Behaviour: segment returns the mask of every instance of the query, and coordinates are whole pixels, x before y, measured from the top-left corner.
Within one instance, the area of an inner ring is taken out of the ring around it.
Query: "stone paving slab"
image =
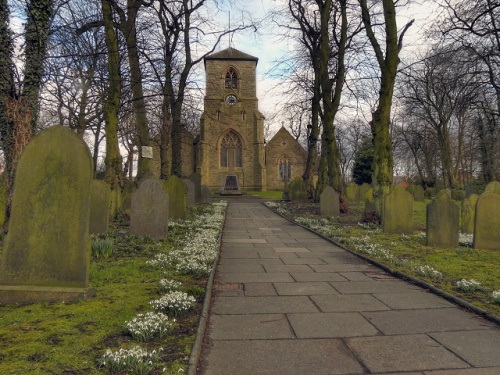
[[[256,273],[233,272],[229,273],[218,273],[216,280],[222,283],[237,283],[260,282],[294,282],[294,280],[289,273],[284,272],[278,273]]]
[[[372,271],[371,272],[379,271],[377,268],[368,264],[329,264],[325,265],[311,265],[311,268],[316,272],[349,272],[353,271],[366,272]]]
[[[219,266],[222,265],[239,266],[245,267],[249,265],[259,265],[261,266],[265,264],[272,265],[270,264],[283,265],[283,261],[278,258],[274,259],[252,258],[227,258],[224,256],[219,262]],[[218,266],[218,271],[220,269]]]
[[[309,272],[313,272],[312,268],[310,266],[304,265],[265,265],[264,267],[267,273],[268,272],[288,272],[288,273],[292,272],[296,273]]]
[[[310,375],[361,374],[365,371],[341,340],[333,339],[320,339],[318,340],[257,340],[235,341],[214,341],[208,368],[204,375]]]
[[[220,264],[218,267],[218,271],[222,273],[227,272],[235,272],[240,273],[238,272],[253,273],[264,273],[265,271],[263,266],[259,264]]]
[[[311,251],[304,247],[273,247],[273,250],[278,253],[284,253],[288,252],[299,253],[311,253],[309,252]]]
[[[246,259],[259,258],[259,255],[255,248],[250,251],[243,252],[235,251],[230,251],[226,248],[224,251],[224,256],[222,260],[226,261],[231,258],[242,259]]]
[[[358,357],[371,372],[378,373],[376,372],[386,373],[400,371],[416,371],[440,369],[468,368],[468,364],[426,335],[405,335],[403,336],[383,336],[356,338],[351,338],[347,339],[347,345],[356,353]]]
[[[361,282],[359,281],[373,281],[373,278],[369,276],[368,276],[363,272],[343,272],[339,274],[348,280],[351,281]]]
[[[322,296],[314,295],[311,298],[323,312],[350,312],[373,311],[383,311],[390,310],[390,308],[379,300],[372,296],[373,295],[323,295]]]
[[[342,294],[365,294],[388,293],[402,293],[414,290],[418,290],[419,288],[413,285],[406,283],[402,281],[378,281],[375,280],[367,282],[349,282],[345,283],[341,282],[333,282],[330,284]],[[317,267],[312,265],[311,267]]]
[[[281,253],[277,253],[273,250],[260,250],[258,253],[261,258],[270,259],[287,259],[298,258],[298,254],[291,252]]]
[[[411,334],[462,330],[474,330],[487,329],[493,326],[474,315],[461,310],[457,308],[444,308],[441,309],[403,310],[399,311],[397,310],[378,312],[364,312],[363,315],[382,332],[387,335]]]
[[[495,366],[500,367],[500,329],[493,330],[468,332],[466,331],[452,332],[434,333],[429,335],[472,365],[478,367],[488,367]]]
[[[244,286],[244,292],[245,296],[276,296],[278,295],[274,286],[272,283],[245,283]]]
[[[500,374],[500,367],[493,368],[476,368],[464,369],[448,370],[426,371],[422,374],[427,375],[496,375]]]
[[[326,282],[334,281],[339,282],[348,281],[338,273],[296,273],[292,272],[291,275],[296,282],[320,281],[328,281]]]
[[[335,295],[339,293],[330,285],[326,282],[296,282],[294,283],[274,283],[274,286],[279,295],[310,295]]]
[[[428,292],[418,291],[410,291],[412,292],[396,293],[374,294],[374,296],[393,309],[399,310],[406,309],[426,309],[450,307],[456,307],[453,304],[435,295]]]
[[[276,297],[225,297],[217,298],[214,303],[212,313],[219,314],[254,314],[279,313],[319,312],[310,299],[305,296],[278,296]]]
[[[240,238],[225,238],[225,235],[222,240],[222,243],[234,243],[238,244],[261,243],[268,243],[268,240],[264,239],[260,239]]]
[[[278,339],[295,338],[285,315],[281,314],[253,314],[251,315],[214,315],[211,320],[211,337],[215,340],[234,340],[267,339],[271,340]]]
[[[312,313],[308,314],[289,314],[288,318],[293,329],[298,338],[330,338],[345,337],[368,336],[374,336],[380,334],[377,329],[370,324],[364,317],[357,313]]]
[[[300,265],[300,264],[304,265],[321,264],[325,264],[325,263],[322,259],[316,258],[300,258],[296,257],[294,258],[290,258],[286,257],[288,258],[283,258],[283,263],[286,265]]]

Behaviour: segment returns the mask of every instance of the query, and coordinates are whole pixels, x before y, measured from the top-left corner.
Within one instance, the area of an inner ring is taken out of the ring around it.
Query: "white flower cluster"
[[[126,328],[127,330],[135,340],[142,341],[147,341],[157,336],[161,338],[165,337],[170,332],[173,327],[173,323],[169,321],[169,317],[162,313],[149,312],[145,314],[138,314],[135,318],[130,321],[126,322]]]
[[[416,273],[421,276],[427,277],[433,279],[442,279],[443,275],[443,274],[432,267],[427,265],[423,265],[425,266],[417,266],[415,269]]]
[[[171,263],[171,259],[169,258],[168,254],[162,253],[158,253],[160,254],[156,254],[154,259],[152,260],[146,261],[146,265],[153,267],[166,267]]]
[[[280,206],[282,205],[279,202],[267,201],[263,203],[268,207],[273,208],[281,207]]]
[[[500,290],[496,290],[498,291],[493,291],[492,293],[492,297],[493,303],[498,304],[500,305]]]
[[[481,284],[477,281],[473,279],[469,280],[463,279],[456,283],[456,285],[460,291],[467,293],[471,293],[477,290],[481,289]]]
[[[462,246],[467,246],[472,247],[473,245],[473,238],[474,238],[473,234],[463,233],[460,232],[459,235],[459,244]]]
[[[109,373],[118,373],[124,370],[129,370],[136,374],[150,374],[153,370],[154,366],[154,362],[158,361],[162,348],[149,352],[139,346],[137,346],[130,349],[124,349],[122,348],[114,352],[109,349],[106,352],[103,356],[101,364],[108,369]]]
[[[155,311],[173,314],[174,315],[179,315],[193,307],[196,301],[194,297],[187,294],[188,293],[177,291],[173,291],[175,292],[167,293],[158,299],[148,302],[152,306]]]
[[[177,290],[182,286],[182,283],[178,281],[167,279],[163,279],[159,281],[158,287],[158,291],[161,293],[165,293]]]

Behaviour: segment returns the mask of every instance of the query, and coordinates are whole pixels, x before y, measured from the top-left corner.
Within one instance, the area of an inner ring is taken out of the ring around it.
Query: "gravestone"
[[[189,176],[189,179],[194,183],[195,187],[195,197],[196,203],[200,202],[202,198],[201,189],[202,183],[202,179],[200,174],[198,173],[194,173]]]
[[[479,197],[477,194],[471,194],[470,196],[462,201],[461,212],[461,232],[471,234],[474,233],[475,212],[477,201]]]
[[[206,204],[211,204],[212,202],[212,192],[209,186],[205,185],[202,185],[201,188],[201,203]]]
[[[136,185],[135,184],[131,182],[127,182],[124,186],[122,192],[122,211],[127,214],[130,215],[131,205],[131,199],[132,195],[137,189]]]
[[[451,196],[452,200],[460,201],[460,202],[464,200],[466,196],[465,191],[463,190],[452,190],[451,192]]]
[[[493,182],[488,184],[484,193],[480,195],[476,204],[474,235],[474,248],[481,249],[500,250],[500,195],[499,190],[500,186],[498,182]]]
[[[7,184],[5,177],[6,173],[4,172],[0,178],[0,227],[4,225],[6,218],[6,209],[8,197]]]
[[[384,195],[384,202],[382,219],[383,229],[384,233],[393,234],[411,234],[413,231],[413,198],[411,194],[407,192],[402,185],[397,185],[391,193]]]
[[[414,201],[421,202],[423,202],[425,198],[425,193],[424,188],[420,185],[415,185],[413,189],[413,193]]]
[[[186,200],[186,205],[187,207],[191,207],[196,204],[195,189],[195,185],[191,180],[187,178],[183,178],[182,180],[184,183],[186,187],[186,193],[187,191]]]
[[[169,219],[180,219],[185,220],[187,215],[186,208],[186,186],[182,180],[182,179],[177,176],[173,175],[163,182],[164,188],[169,197]]]
[[[424,193],[425,200],[426,199],[432,199],[435,195],[435,189],[433,188],[427,188]]]
[[[346,188],[346,193],[345,191],[346,197],[346,201],[347,199],[348,203],[353,203],[357,202],[358,198],[358,186],[354,183],[349,183]]]
[[[406,188],[406,189],[410,194],[414,195],[414,190],[416,186],[417,185],[409,184]]]
[[[129,234],[137,236],[148,236],[156,240],[167,238],[168,230],[169,197],[158,180],[154,179],[147,179],[141,183],[137,191],[132,195],[131,202],[131,212]]]
[[[472,184],[466,184],[465,187],[466,197],[468,197],[472,195],[472,194],[476,194],[477,196],[478,191],[476,186]]]
[[[332,186],[326,186],[320,196],[320,211],[321,215],[328,216],[339,216],[340,214],[339,199],[339,195]]]
[[[18,163],[16,175],[8,234],[6,238],[0,269],[0,303],[7,303],[50,301],[71,301],[89,298],[95,294],[95,290],[87,288],[90,257],[90,238],[88,232],[89,225],[90,189],[93,176],[91,156],[85,143],[69,128],[54,126],[43,131],[33,138],[24,151]]]
[[[357,200],[360,202],[364,202],[365,200],[366,193],[370,190],[371,187],[372,186],[366,183],[363,183],[358,189],[358,196]]]
[[[365,200],[364,198],[365,204],[365,212],[372,212],[376,210],[374,198],[374,192],[372,188],[370,188],[365,195]]]
[[[306,202],[307,198],[307,195],[306,186],[302,178],[300,177],[296,177],[296,178],[292,180],[289,184],[289,189],[288,187],[291,202],[296,203],[302,203]]]
[[[443,248],[454,248],[458,246],[459,242],[459,207],[452,201],[448,192],[444,190],[441,190],[432,202],[427,205],[427,246],[433,246]]]
[[[90,212],[89,231],[90,234],[102,234],[108,232],[108,227],[110,212],[111,189],[103,180],[93,180],[91,186]]]

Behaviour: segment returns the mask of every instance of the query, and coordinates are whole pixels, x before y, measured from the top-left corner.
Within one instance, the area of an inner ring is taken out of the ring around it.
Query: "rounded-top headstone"
[[[500,182],[494,181],[492,182],[490,182],[485,188],[485,192],[489,192],[496,193],[500,194]]]
[[[339,195],[332,186],[326,186],[320,196],[320,209],[321,215],[330,216],[340,216],[339,201]]]
[[[449,192],[445,190],[441,190],[437,195],[433,201],[427,205],[427,213],[426,217],[427,223],[427,230],[426,234],[428,246],[434,246],[444,248],[453,248],[459,245],[459,207],[451,200]]]
[[[182,179],[177,176],[173,175],[163,182],[165,190],[169,197],[169,218],[176,219],[180,219],[185,220],[187,216],[186,207],[187,207],[186,200],[187,192],[187,188]]]
[[[288,188],[291,201],[294,202],[299,203],[303,203],[307,201],[307,195],[306,186],[302,178],[300,177],[296,177],[296,178],[292,180],[289,184],[289,188]]]
[[[384,233],[393,234],[411,234],[413,231],[413,196],[401,185],[397,185],[391,193],[384,195],[384,202],[382,223]]]

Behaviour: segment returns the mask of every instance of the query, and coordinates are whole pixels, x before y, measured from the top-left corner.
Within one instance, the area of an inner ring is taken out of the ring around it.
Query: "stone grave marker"
[[[320,211],[321,215],[328,216],[339,216],[340,214],[339,199],[339,195],[332,186],[326,186],[320,196]]]
[[[195,197],[196,203],[200,202],[202,197],[201,190],[202,182],[201,175],[198,173],[194,173],[189,176],[189,179],[194,183],[195,187]]]
[[[90,209],[90,189],[93,176],[91,155],[86,145],[71,129],[60,126],[54,126],[43,131],[34,137],[25,149],[18,163],[14,188],[11,215],[0,267],[0,303],[7,303],[50,301],[71,301],[89,298],[95,294],[95,290],[88,288],[88,279],[90,256],[89,215]]]
[[[461,210],[461,232],[471,234],[474,233],[475,212],[477,201],[479,197],[477,194],[471,194],[470,196],[462,201]]]
[[[111,190],[108,184],[101,180],[93,180],[91,186],[90,213],[89,230],[90,234],[102,234],[107,232],[109,222],[110,210]]]
[[[358,186],[354,183],[349,183],[346,188],[346,193],[345,191],[346,197],[346,201],[347,199],[348,203],[353,203],[357,202],[358,198]]]
[[[131,202],[131,212],[129,234],[137,236],[148,236],[156,240],[167,238],[168,230],[169,197],[158,180],[154,179],[147,179],[141,183],[137,191],[132,195]]]
[[[365,200],[364,198],[365,206],[365,212],[372,212],[376,210],[375,205],[374,196],[374,192],[372,188],[370,188],[365,195]]]
[[[5,171],[0,178],[0,227],[4,225],[6,218],[6,209],[8,197],[7,184],[5,177]]]
[[[479,196],[476,205],[474,235],[474,248],[481,249],[500,250],[500,193],[498,193],[500,186],[498,182],[493,182],[488,184],[484,193]]]
[[[407,192],[402,185],[397,185],[391,193],[384,195],[384,202],[382,219],[383,229],[384,233],[393,234],[411,234],[413,231],[413,198],[411,194]]]
[[[182,179],[177,176],[173,175],[163,182],[164,188],[169,197],[169,219],[180,219],[185,220],[187,215],[186,208],[186,186],[182,180]]]
[[[463,190],[452,190],[451,192],[451,196],[452,200],[460,201],[460,202],[464,200],[466,196],[465,191]]]
[[[206,204],[211,204],[212,202],[212,192],[209,186],[205,185],[201,185],[201,203]]]
[[[476,194],[476,196],[478,192],[476,186],[472,184],[466,184],[465,187],[466,197],[468,197],[473,194]]]
[[[459,207],[452,201],[448,192],[442,189],[438,194],[427,206],[427,232],[426,236],[427,246],[433,246],[443,248],[454,248],[458,246],[459,242]]]
[[[366,183],[363,183],[358,189],[358,196],[357,201],[362,202],[366,201],[365,200],[366,194],[371,187],[372,186]]]
[[[424,188],[420,185],[415,185],[413,189],[413,193],[414,201],[421,202],[423,202],[425,198],[425,193]]]
[[[302,178],[301,177],[297,177],[291,181],[289,185],[289,193],[291,202],[296,203],[303,203],[307,201],[307,195],[306,186]]]
[[[186,187],[186,193],[187,191],[186,200],[186,206],[188,207],[192,207],[196,202],[196,198],[195,185],[191,180],[187,178],[183,178],[182,180],[184,183]]]

